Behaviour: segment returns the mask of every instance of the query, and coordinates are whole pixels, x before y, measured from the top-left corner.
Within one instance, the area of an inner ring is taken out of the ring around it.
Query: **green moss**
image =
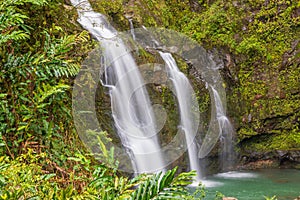
[[[289,134],[291,130],[298,132],[293,125],[298,123],[300,103],[300,92],[299,43],[295,42],[300,37],[299,24],[299,14],[300,4],[295,1],[265,1],[261,0],[240,2],[232,0],[226,1],[221,0],[207,1],[192,1],[184,0],[179,2],[174,0],[159,0],[151,1],[147,0],[127,1],[116,0],[111,3],[97,2],[98,10],[107,15],[123,30],[128,29],[130,24],[121,15],[129,15],[133,17],[135,28],[141,25],[150,26],[161,26],[181,32],[192,38],[207,48],[216,48],[221,52],[230,56],[225,67],[230,76],[224,78],[228,87],[228,113],[233,119],[238,131],[238,140],[242,143],[246,142],[250,144],[251,139],[262,136],[269,142],[275,142],[282,137],[290,138]],[[201,112],[208,113],[210,101],[209,95],[201,83],[189,76],[195,90],[199,94],[198,98]],[[282,148],[300,144],[292,140],[288,139],[283,141]],[[152,57],[147,57],[146,53],[142,52],[139,61],[148,60],[152,62],[157,61]],[[189,68],[177,58],[179,67],[187,74],[189,74]],[[265,149],[271,148],[271,145],[265,145]],[[206,114],[207,119],[210,114]]]
[[[121,31],[128,30],[129,26],[129,23],[127,19],[125,18],[124,13],[124,7],[123,0],[104,1],[92,0],[90,2],[92,5],[94,10],[103,14],[106,15],[111,23],[116,25],[115,27],[119,30]]]
[[[295,129],[290,131],[286,131],[274,134],[270,137],[265,135],[254,139],[252,141],[245,144],[245,148],[246,150],[255,151],[260,151],[281,150],[299,150],[300,142],[300,138],[299,129]]]
[[[249,138],[252,136],[253,136],[257,135],[257,131],[256,133],[252,128],[248,127],[243,127],[237,132],[240,140],[242,139]]]

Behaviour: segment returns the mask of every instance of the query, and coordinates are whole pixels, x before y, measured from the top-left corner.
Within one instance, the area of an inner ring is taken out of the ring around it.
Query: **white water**
[[[135,35],[133,23],[131,18],[128,19],[130,26],[130,30],[133,40],[136,40],[136,36]]]
[[[221,166],[223,170],[225,170],[231,167],[232,167],[234,161],[233,146],[233,133],[234,131],[232,126],[228,118],[227,118],[223,104],[224,104],[221,99],[218,91],[212,86],[210,86],[213,93],[215,107],[217,120],[219,125],[219,132],[222,149],[221,154]]]
[[[232,171],[228,171],[230,172],[221,173],[214,175],[215,177],[230,178],[234,179],[237,178],[237,179],[242,178],[256,178],[258,175],[254,173],[246,172]]]
[[[110,94],[114,121],[123,145],[127,150],[132,162],[133,167],[136,173],[164,171],[165,166],[159,142],[156,136],[156,126],[153,112],[146,89],[143,87],[144,82],[132,55],[131,55],[121,39],[117,37],[117,31],[111,26],[103,15],[93,11],[88,1],[84,0],[71,0],[71,2],[77,9],[79,17],[78,22],[94,36],[99,41],[103,49],[106,80],[102,83],[110,89]]]
[[[78,22],[94,36],[100,42],[103,49],[105,72],[105,78],[102,82],[106,87],[110,88],[110,95],[111,99],[113,116],[117,130],[123,145],[127,150],[128,154],[131,159],[133,167],[136,173],[164,171],[165,164],[164,160],[156,133],[157,128],[156,126],[153,112],[147,92],[143,86],[145,84],[143,80],[136,64],[129,50],[118,36],[118,32],[110,25],[104,15],[94,12],[87,0],[70,0],[77,9],[79,16]],[[199,178],[200,174],[199,160],[197,156],[197,146],[194,139],[197,130],[196,126],[193,122],[194,117],[192,110],[192,89],[187,78],[179,70],[174,59],[171,54],[160,52],[161,56],[164,60],[168,69],[169,76],[172,81],[177,97],[180,113],[181,126],[185,134],[189,157],[191,170],[196,170]],[[211,124],[202,146],[199,151],[199,157],[203,158],[209,153],[220,136],[223,149],[222,154],[222,163],[228,164],[231,159],[230,154],[232,151],[232,137],[233,129],[226,115],[224,99],[220,98],[220,81],[215,77],[214,72],[208,70],[207,76],[210,74],[212,83],[208,83],[211,96],[212,105]],[[134,40],[136,36],[133,27],[132,21],[130,19],[131,33]],[[159,45],[155,39],[150,39],[155,42],[155,45]],[[216,81],[218,86],[213,86]]]
[[[175,89],[176,94],[178,102],[180,112],[180,116],[181,126],[184,131],[187,145],[188,149],[189,161],[191,170],[196,170],[198,175],[198,180],[200,177],[200,169],[199,160],[197,156],[198,151],[195,139],[195,135],[197,130],[193,122],[194,118],[192,109],[194,99],[193,98],[193,91],[189,82],[186,76],[179,70],[177,65],[174,59],[170,53],[158,52],[163,59],[165,63],[167,69],[168,75],[172,82]]]

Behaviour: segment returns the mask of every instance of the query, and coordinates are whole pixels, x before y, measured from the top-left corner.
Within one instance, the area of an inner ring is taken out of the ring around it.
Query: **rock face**
[[[299,7],[296,1],[256,1],[251,3],[247,1],[236,1],[232,0],[226,1],[217,0],[208,2],[195,0],[183,1],[179,4],[174,4],[169,1],[159,0],[155,1],[137,0],[128,0],[125,7],[120,1],[115,1],[111,4],[96,3],[99,7],[104,6],[105,14],[122,30],[128,30],[129,24],[123,13],[131,16],[135,27],[165,27],[183,33],[199,42],[208,50],[216,49],[223,61],[224,67],[221,71],[223,76],[227,99],[227,113],[234,125],[236,131],[238,151],[242,156],[244,163],[254,163],[260,160],[259,166],[278,166],[295,163],[299,163],[300,135],[300,45],[298,25],[296,23],[300,16]],[[198,96],[203,118],[210,116],[210,102],[208,92],[201,88]],[[193,70],[187,70],[187,75],[194,76],[195,80],[201,79],[201,75],[193,74]],[[199,90],[198,82],[192,85]],[[172,105],[168,104],[169,111],[173,109]],[[203,127],[205,128],[207,122],[203,122]],[[166,102],[173,99],[167,97]],[[139,58],[143,57],[142,53]],[[146,61],[154,61],[150,59]]]
[[[298,151],[283,151],[279,150],[277,151],[276,151],[279,158],[281,162],[288,161],[295,162],[299,162],[300,164],[300,150]]]
[[[247,169],[268,168],[272,168],[276,167],[287,168],[298,168],[300,164],[300,150],[275,150],[277,151],[263,152],[249,152],[241,156],[241,165],[237,168],[243,169]]]

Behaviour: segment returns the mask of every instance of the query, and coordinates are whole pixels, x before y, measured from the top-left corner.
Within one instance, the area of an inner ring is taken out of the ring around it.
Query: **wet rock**
[[[222,200],[239,200],[237,198],[233,197],[223,197]]]
[[[237,168],[243,169],[247,169],[268,168],[276,167],[285,168],[298,168],[296,167],[300,165],[300,151],[298,150],[276,150],[278,151],[264,152],[252,152],[248,154],[244,155],[241,155],[240,166]]]
[[[286,151],[278,150],[277,152],[280,158],[281,156],[282,158],[286,156]]]
[[[64,0],[64,2],[67,6],[68,5],[72,6],[71,1],[69,0]]]
[[[300,151],[283,151],[280,150],[276,151],[278,159],[279,161],[280,159],[280,164],[283,166],[291,166],[289,165],[300,163]]]
[[[290,150],[289,155],[290,160],[297,162],[300,162],[300,151],[291,151]]]
[[[277,162],[273,160],[257,160],[259,161],[250,162],[244,165],[237,167],[240,169],[257,169],[272,168],[277,167],[279,166],[278,162]]]

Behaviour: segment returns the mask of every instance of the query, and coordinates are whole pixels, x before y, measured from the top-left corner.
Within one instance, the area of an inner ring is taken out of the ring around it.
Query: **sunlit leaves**
[[[201,196],[193,196],[188,190],[186,186],[190,185],[194,180],[196,173],[192,171],[188,173],[182,173],[175,177],[176,168],[163,173],[159,173],[149,177],[142,183],[138,187],[131,195],[130,200],[137,200],[144,199],[142,200],[159,199],[201,199]]]
[[[26,28],[26,25],[24,25],[24,20],[28,18],[28,16],[20,11],[17,6],[22,6],[27,3],[28,3],[41,6],[43,5],[48,1],[44,0],[0,0],[0,33],[1,31],[0,38],[0,46],[10,41],[14,42],[26,39],[28,39],[30,34]]]
[[[0,108],[0,129],[1,137],[6,138],[7,142],[1,142],[2,146],[6,145],[6,148],[1,147],[0,152],[9,151],[12,157],[16,154],[25,151],[24,146],[28,138],[50,145],[55,143],[54,141],[42,140],[52,136],[54,139],[62,134],[73,130],[70,109],[70,77],[76,76],[80,67],[79,62],[82,58],[78,56],[82,56],[90,46],[83,46],[89,43],[89,35],[85,31],[78,34],[69,34],[65,33],[63,28],[53,24],[49,27],[43,21],[45,16],[37,16],[34,14],[40,12],[48,16],[43,10],[48,5],[47,9],[58,9],[61,4],[56,3],[44,0],[0,0],[0,79],[1,89],[0,93],[4,95],[1,99]],[[30,8],[36,8],[35,13]],[[42,25],[46,27],[39,27]],[[84,47],[83,51],[80,50]]]

